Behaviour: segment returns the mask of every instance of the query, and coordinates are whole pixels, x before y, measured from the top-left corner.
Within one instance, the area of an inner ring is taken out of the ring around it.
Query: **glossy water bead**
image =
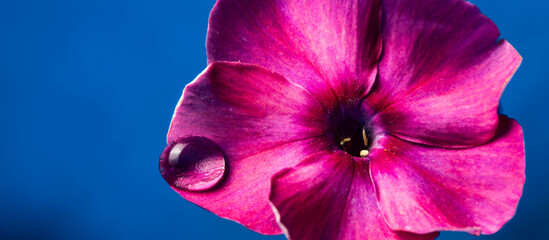
[[[220,147],[214,142],[208,138],[195,136],[180,138],[167,145],[161,155],[159,163],[160,172],[164,179],[172,186],[182,190],[193,191],[198,191],[210,189],[218,183],[222,178],[225,171],[225,160],[224,155]]]

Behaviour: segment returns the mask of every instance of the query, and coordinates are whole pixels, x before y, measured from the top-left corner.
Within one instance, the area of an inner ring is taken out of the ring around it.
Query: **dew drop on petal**
[[[182,190],[191,191],[198,191],[210,189],[218,183],[222,178],[225,171],[225,160],[224,155],[220,147],[214,142],[208,138],[195,136],[181,138],[167,145],[163,151],[160,158],[159,165],[160,172],[164,179],[172,186]]]

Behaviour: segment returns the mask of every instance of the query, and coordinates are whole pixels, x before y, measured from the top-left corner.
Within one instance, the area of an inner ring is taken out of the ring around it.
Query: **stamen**
[[[366,135],[366,132],[364,128],[362,128],[362,136],[364,145],[367,149],[368,145],[368,139]],[[360,157],[366,157],[369,153],[369,151],[367,150],[361,150],[359,153]]]
[[[343,146],[346,142],[350,142],[351,140],[351,138],[346,138],[340,141],[340,146]]]
[[[367,147],[368,147],[368,138],[367,138],[365,129],[363,127],[362,131],[362,135],[364,143],[364,146]]]

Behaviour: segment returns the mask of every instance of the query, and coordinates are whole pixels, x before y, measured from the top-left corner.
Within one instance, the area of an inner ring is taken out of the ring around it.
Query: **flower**
[[[521,127],[517,122],[498,113],[498,102],[505,86],[521,63],[521,57],[507,41],[498,39],[499,33],[495,25],[469,2],[455,0],[218,0],[211,14],[207,40],[208,68],[186,87],[174,114],[168,135],[168,146],[161,160],[161,171],[165,176],[175,148],[181,151],[186,145],[174,146],[182,137],[195,136],[207,139],[207,146],[213,145],[216,164],[207,164],[216,177],[208,178],[207,188],[186,188],[172,183],[172,188],[186,199],[222,217],[234,220],[255,231],[265,234],[285,234],[292,239],[433,239],[442,231],[463,231],[477,235],[495,233],[514,215],[525,179],[524,145]],[[223,152],[225,162],[221,164],[219,151]]]

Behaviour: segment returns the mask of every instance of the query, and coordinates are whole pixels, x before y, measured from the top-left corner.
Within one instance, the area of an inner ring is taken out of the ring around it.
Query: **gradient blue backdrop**
[[[132,0],[66,1],[0,0],[0,7],[0,158],[0,239],[284,239],[283,236],[261,236],[231,221],[222,219],[186,201],[168,187],[158,172],[157,160],[165,144],[165,137],[174,108],[185,85],[206,67],[205,40],[209,12],[215,1],[142,1]],[[511,42],[524,58],[523,63],[502,98],[503,112],[518,120],[524,128],[527,154],[527,184],[516,215],[499,233],[480,239],[542,239],[547,233],[549,210],[549,176],[548,132],[549,48],[549,1],[475,0],[475,4],[498,25],[504,38]],[[476,239],[463,233],[444,233],[439,239]]]

